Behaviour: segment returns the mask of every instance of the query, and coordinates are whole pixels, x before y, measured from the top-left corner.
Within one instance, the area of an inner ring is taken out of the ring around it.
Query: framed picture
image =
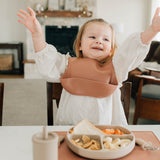
[[[74,10],[76,5],[76,0],[65,0],[65,10]]]
[[[55,10],[59,10],[59,0],[48,0],[48,10],[52,10],[51,11]]]

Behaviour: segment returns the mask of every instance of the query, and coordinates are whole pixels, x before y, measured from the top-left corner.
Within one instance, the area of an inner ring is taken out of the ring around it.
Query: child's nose
[[[97,44],[102,44],[102,40],[98,39],[96,41]]]

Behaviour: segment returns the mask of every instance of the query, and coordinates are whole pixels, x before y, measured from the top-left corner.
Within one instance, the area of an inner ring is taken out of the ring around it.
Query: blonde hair
[[[113,56],[117,47],[115,35],[114,29],[113,28],[109,23],[102,19],[92,19],[88,21],[83,24],[78,33],[73,45],[73,48],[75,52],[77,57],[83,57],[83,55],[80,50],[80,45],[83,34],[86,27],[89,23],[95,23],[93,22],[103,23],[107,25],[111,28],[112,32],[112,36],[111,47],[111,55],[109,59],[111,59]]]

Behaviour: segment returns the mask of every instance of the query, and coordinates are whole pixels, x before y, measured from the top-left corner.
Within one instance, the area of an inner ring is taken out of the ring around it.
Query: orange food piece
[[[116,129],[115,132],[115,134],[119,135],[123,135],[124,133],[118,129]]]
[[[104,129],[103,132],[108,135],[116,134],[117,135],[123,135],[124,133],[118,129],[114,130],[115,129]]]
[[[113,129],[105,129],[102,131],[106,134],[110,135],[114,134],[115,130]]]

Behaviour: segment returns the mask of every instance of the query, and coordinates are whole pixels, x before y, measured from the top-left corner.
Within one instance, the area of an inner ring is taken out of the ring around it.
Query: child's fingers
[[[29,11],[31,15],[31,16],[35,17],[35,12],[29,7],[26,8],[29,10]]]
[[[18,10],[26,16],[30,16],[29,15],[26,11],[22,10]]]
[[[156,10],[153,18],[157,18],[155,17],[159,16],[160,11],[160,7],[159,6]]]
[[[17,13],[17,17],[18,16],[23,19],[25,19],[25,17],[19,13]]]
[[[25,25],[25,22],[19,19],[18,18],[18,22],[19,22]]]

